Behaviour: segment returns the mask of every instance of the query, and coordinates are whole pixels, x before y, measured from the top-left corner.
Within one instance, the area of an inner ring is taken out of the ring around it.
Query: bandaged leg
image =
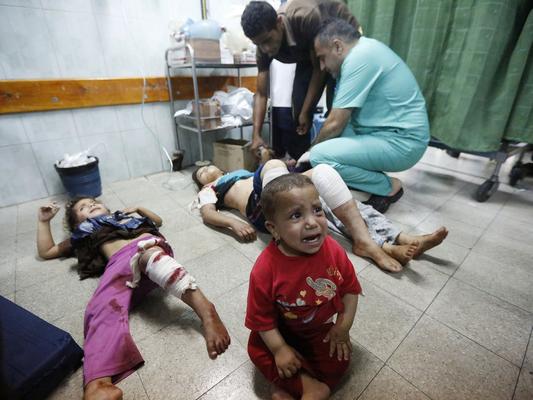
[[[289,173],[289,172],[285,166],[281,167],[276,167],[268,169],[265,172],[262,179],[262,188],[264,188],[267,184],[273,180],[278,177]]]
[[[155,246],[163,247],[167,252],[170,252],[170,248],[166,241],[161,238],[152,237],[152,238],[145,240],[139,241],[137,244],[137,252],[130,260],[130,265],[133,275],[133,280],[125,282],[127,287],[133,288],[137,287],[141,277],[140,259],[146,250]]]
[[[333,211],[338,207],[353,199],[350,191],[338,173],[331,166],[324,164],[320,164],[313,168],[311,176],[310,176],[320,196]]]
[[[155,251],[150,257],[146,266],[146,274],[150,279],[173,295],[181,299],[183,293],[187,290],[193,290],[197,289],[196,279],[188,273],[186,269],[173,258],[171,257],[163,251]]]

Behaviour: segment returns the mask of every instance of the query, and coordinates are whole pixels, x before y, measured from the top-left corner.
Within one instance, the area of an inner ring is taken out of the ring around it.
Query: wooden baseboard
[[[143,91],[143,79],[136,77],[122,78],[68,79],[33,80],[0,80],[0,114],[4,114],[93,107],[141,103],[141,98]],[[230,76],[212,76],[198,78],[200,97],[211,97],[215,90],[227,90],[228,85],[237,86],[238,82],[236,77]],[[165,77],[150,77],[146,79],[145,103],[169,101],[169,94]],[[188,77],[174,77],[171,82],[174,89],[173,96],[175,100],[185,100],[194,98],[192,78]],[[242,77],[241,85],[255,92],[256,86],[256,77]]]

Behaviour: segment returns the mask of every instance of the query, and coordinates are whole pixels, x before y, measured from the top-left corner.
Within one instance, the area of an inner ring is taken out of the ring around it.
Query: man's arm
[[[256,239],[256,232],[254,228],[247,223],[240,221],[235,218],[225,215],[217,211],[214,204],[205,204],[199,209],[204,223],[215,226],[232,230],[240,239],[246,242],[253,241]]]
[[[269,74],[269,69],[258,71],[257,80],[256,92],[254,96],[253,113],[253,126],[252,143],[250,147],[250,151],[255,152],[260,146],[265,144],[261,136],[261,133],[266,113],[268,96]]]
[[[318,102],[324,90],[326,82],[327,72],[325,71],[321,71],[319,61],[315,54],[314,50],[311,49],[310,56],[313,67],[312,75],[311,78],[300,114],[298,117],[298,125],[296,130],[299,135],[305,135],[311,127],[312,121],[311,113]]]
[[[351,108],[333,108],[330,112],[328,117],[324,123],[318,135],[313,144],[316,144],[329,139],[339,136],[342,132],[346,126],[350,119],[353,109]]]

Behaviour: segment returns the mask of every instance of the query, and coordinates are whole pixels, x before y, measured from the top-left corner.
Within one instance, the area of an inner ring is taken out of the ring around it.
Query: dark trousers
[[[273,148],[277,156],[281,157],[288,153],[292,158],[297,159],[310,148],[310,133],[308,132],[304,135],[298,135],[296,131],[298,120],[307,92],[311,78],[313,69],[311,63],[298,63],[296,67],[292,95],[292,108],[286,107],[272,107],[272,120]],[[335,81],[329,74],[327,79],[326,100],[328,110],[331,109],[335,84]],[[316,106],[315,104],[309,117],[312,121],[313,114]]]

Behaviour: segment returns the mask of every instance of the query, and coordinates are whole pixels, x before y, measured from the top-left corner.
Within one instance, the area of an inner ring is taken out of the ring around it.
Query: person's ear
[[[280,15],[278,15],[276,21],[276,26],[278,30],[282,30],[283,28],[283,23],[282,16]]]
[[[344,49],[344,45],[342,41],[340,39],[334,38],[333,41],[334,49],[335,51],[338,56],[342,55]]]
[[[278,243],[280,239],[280,235],[277,232],[274,222],[270,221],[271,220],[266,220],[265,222],[265,226],[268,231],[272,236],[275,242]]]

